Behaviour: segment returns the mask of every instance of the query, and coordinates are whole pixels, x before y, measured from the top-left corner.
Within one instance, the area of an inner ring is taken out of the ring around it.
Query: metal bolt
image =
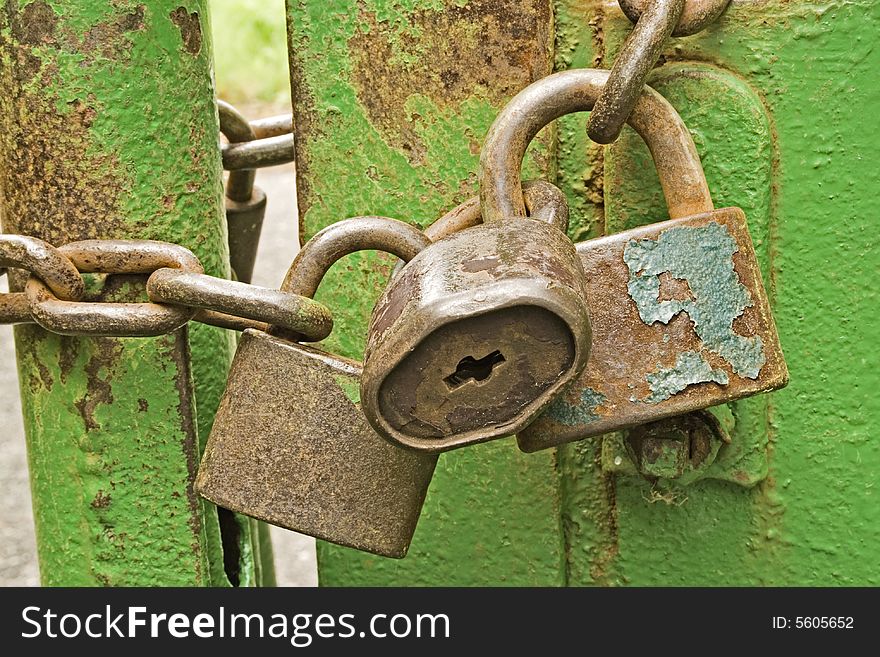
[[[626,432],[624,440],[627,450],[640,473],[649,480],[680,478],[686,473],[707,468],[714,460],[721,442],[729,442],[717,419],[706,410],[692,413],[642,425]]]

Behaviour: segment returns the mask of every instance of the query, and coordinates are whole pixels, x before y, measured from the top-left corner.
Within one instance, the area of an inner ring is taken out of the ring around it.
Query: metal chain
[[[239,176],[242,190],[247,189],[248,176],[254,169],[284,164],[294,161],[293,114],[286,114],[258,119],[246,122],[235,108],[222,100],[218,100],[218,107],[222,131],[231,142],[221,148],[224,169],[233,172],[243,172],[244,176]],[[237,200],[247,200],[247,198],[237,198],[234,191],[231,197]],[[239,184],[230,184],[233,189]],[[254,183],[251,177],[250,184]]]
[[[205,275],[198,259],[188,250],[178,245],[148,240],[91,240],[72,243],[56,248],[37,238],[6,234],[0,236],[0,267],[26,270],[30,274],[23,292],[0,293],[0,324],[35,322],[46,329],[58,334],[122,337],[149,337],[173,332],[191,320],[237,330],[249,328],[265,329],[271,324],[301,335],[305,341],[318,341],[330,334],[333,317],[328,309],[314,300],[289,292],[269,289]],[[138,274],[146,276],[147,303],[106,302],[86,299],[84,282],[81,273]]]
[[[30,274],[22,292],[0,293],[0,324],[35,323],[56,334],[118,337],[149,337],[173,332],[191,320],[238,331],[253,328],[265,330],[271,325],[299,334],[305,341],[320,341],[332,331],[332,315],[324,305],[294,293],[260,287],[205,275],[199,261],[189,250],[175,244],[146,240],[92,240],[68,244],[58,248],[34,237],[0,234],[0,277],[10,269],[22,269]],[[231,143],[222,147],[224,168],[231,171],[226,194],[235,200],[248,201],[253,188],[255,169],[294,161],[292,113],[247,122],[230,104],[218,100],[221,129]],[[106,302],[84,298],[85,283],[80,273],[143,274],[149,303]]]
[[[622,47],[612,67],[607,84],[597,100],[589,118],[587,129],[588,135],[593,141],[604,144],[613,142],[630,116],[648,75],[656,63],[669,36],[686,36],[700,31],[716,20],[728,5],[730,0],[618,0],[620,7],[635,25]]]

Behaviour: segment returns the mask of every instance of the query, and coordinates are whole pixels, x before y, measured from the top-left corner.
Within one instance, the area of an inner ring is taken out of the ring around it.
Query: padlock
[[[646,85],[628,122],[646,142],[655,162],[671,219],[576,245],[584,270],[593,337],[588,367],[534,422],[517,435],[521,450],[530,452],[683,414],[785,386],[788,373],[744,214],[739,208],[714,209],[700,160],[689,132],[672,106]],[[513,127],[505,137],[513,144],[525,143],[547,119],[545,97],[556,98],[556,115],[589,110],[607,80],[607,71],[575,70],[556,74],[530,85],[511,102],[495,124],[508,120]],[[514,124],[521,115],[532,117],[530,125]]]
[[[293,341],[296,336],[274,335],[251,329],[242,335],[196,480],[198,493],[221,506],[290,529],[343,545],[389,557],[402,558],[407,552],[438,457],[402,449],[377,436],[359,410],[360,364]],[[300,251],[285,279],[281,290],[312,298],[328,267],[346,254],[365,249],[380,249],[408,261],[430,242],[419,230],[400,221],[376,217],[361,217],[335,223],[314,236]]]
[[[483,223],[441,238],[407,264],[390,284],[375,307],[371,320],[361,383],[362,410],[376,431],[395,443],[424,452],[439,452],[514,434],[529,423],[554,396],[584,368],[590,347],[590,330],[582,268],[571,241],[565,235],[568,213],[561,192],[547,194],[548,183],[534,187],[533,216],[528,216],[519,172],[527,141],[519,152],[496,152],[491,134],[482,157]],[[519,208],[486,216],[486,201],[508,192],[519,196]],[[515,183],[494,174],[507,156],[514,162]],[[564,207],[564,225],[558,222],[560,204]]]
[[[225,211],[227,224],[230,264],[236,279],[241,282],[249,283],[252,277],[258,245],[266,210],[267,198],[265,192],[255,184],[256,171],[252,169],[230,171],[225,190]],[[254,140],[257,136],[248,121],[231,105],[219,99],[217,103],[221,131],[231,143],[240,143]]]

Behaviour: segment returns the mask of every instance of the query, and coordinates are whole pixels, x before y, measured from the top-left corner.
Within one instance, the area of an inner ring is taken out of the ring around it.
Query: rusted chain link
[[[651,0],[625,41],[614,63],[605,86],[590,114],[587,127],[588,135],[593,141],[604,144],[611,143],[618,137],[638,98],[647,77],[656,62],[667,40],[676,26],[685,4],[685,0]]]
[[[256,139],[261,139],[283,135],[293,132],[293,118],[292,114],[285,114],[253,120],[250,123]]]
[[[624,43],[610,71],[608,82],[597,100],[589,118],[587,129],[588,135],[593,141],[604,144],[610,143],[617,139],[639,96],[648,75],[658,59],[669,36],[682,36],[697,33],[719,17],[730,0],[619,0],[620,8],[636,24]]]
[[[0,240],[0,273],[5,272],[6,268],[25,269],[39,276],[57,297],[70,301],[81,299],[84,289],[84,282],[75,266],[55,248],[43,241],[36,238],[18,235],[1,235]],[[30,320],[31,314],[28,301],[24,293],[11,292],[0,295],[0,324],[18,323]]]
[[[68,301],[59,299],[40,278],[32,274],[26,283],[25,290],[33,319],[45,329],[63,335],[96,335],[118,337],[145,337],[166,334],[186,324],[195,315],[195,309],[168,306],[151,303],[139,303]],[[202,272],[201,264],[190,251],[177,245],[144,240],[89,240],[68,244],[57,249],[81,272],[115,274],[148,274],[162,267],[173,267],[189,271]]]
[[[23,293],[0,293],[0,324],[12,324],[30,321],[30,311],[26,297]],[[6,268],[0,268],[0,277],[6,274]]]
[[[231,144],[223,147],[222,151],[223,165],[224,169],[231,171],[246,169],[261,168],[283,164],[294,161],[294,140],[292,132],[238,144]]]
[[[166,268],[155,271],[148,280],[147,291],[152,300],[212,311],[195,319],[212,323],[224,322],[224,327],[240,329],[247,328],[259,328],[264,331],[269,324],[281,326],[304,336],[304,340],[312,342],[322,340],[330,334],[333,324],[331,314],[325,306],[304,296],[190,272]],[[260,324],[244,323],[241,318],[252,320]]]
[[[255,131],[245,118],[231,105],[219,99],[217,103],[221,133],[227,138],[230,144],[246,143],[256,139]],[[243,202],[249,201],[253,193],[256,171],[252,167],[231,172],[227,181],[226,190],[226,196],[234,201]]]
[[[36,322],[45,329],[59,334],[122,337],[148,337],[172,332],[191,320],[237,330],[249,328],[267,329],[270,324],[302,335],[305,340],[316,341],[326,337],[332,328],[332,317],[328,309],[317,302],[291,292],[273,290],[204,275],[198,259],[184,247],[168,243],[143,240],[92,240],[73,243],[57,248],[37,239],[18,235],[0,235],[0,276],[9,268],[23,269],[31,274],[25,286],[25,292],[0,294],[0,324]],[[148,275],[147,286],[148,303],[106,302],[84,298],[84,283],[80,273]]]
[[[729,4],[730,0],[686,0],[682,14],[671,36],[676,37],[690,36],[701,31],[717,20]],[[653,0],[618,0],[621,10],[635,24],[646,9],[644,8]]]

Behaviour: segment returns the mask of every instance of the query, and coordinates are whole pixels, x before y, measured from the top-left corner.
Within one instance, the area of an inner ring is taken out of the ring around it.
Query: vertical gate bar
[[[676,497],[658,500],[648,483],[627,475],[595,476],[600,466],[586,458],[567,472],[564,505],[587,532],[570,534],[570,583],[712,586],[867,586],[880,584],[876,487],[880,458],[876,430],[880,418],[879,375],[872,347],[880,341],[876,310],[880,293],[872,282],[880,268],[874,192],[880,178],[880,132],[866,110],[880,104],[880,52],[874,43],[880,27],[880,5],[871,1],[733,1],[717,23],[695,36],[671,40],[665,52],[666,64],[649,79],[680,113],[693,133],[717,207],[734,204],[744,207],[770,295],[791,378],[786,389],[732,404],[736,432],[752,439],[759,462],[739,472],[746,481],[760,480],[751,489],[711,479],[679,489]],[[610,232],[666,216],[661,191],[646,152],[631,133],[606,150],[605,191],[606,224]],[[610,63],[632,27],[613,0],[601,0],[604,19],[594,39]],[[594,531],[604,528],[582,511],[604,498],[611,504],[605,551],[596,551]],[[585,456],[584,442],[570,447]]]
[[[381,0],[331,0],[324,2],[287,0],[301,233],[303,240],[330,223],[359,214],[386,215],[424,226],[476,192],[476,172],[481,142],[496,113],[517,91],[552,71],[554,38],[552,0],[404,0],[392,3]],[[318,542],[320,582],[329,585],[559,585],[563,580],[564,563],[554,453],[521,454],[511,439],[442,454],[409,554],[402,562],[372,556]],[[391,259],[359,254],[335,265],[323,283],[318,297],[332,309],[336,323],[326,348],[349,357],[361,357],[369,314],[394,265]],[[553,170],[553,130],[547,130],[526,159],[525,175],[530,178]]]
[[[87,0],[7,0],[0,5],[0,177],[3,231],[33,234],[56,244],[87,238],[144,238],[172,241],[192,249],[212,275],[228,276],[221,182],[206,0],[177,0],[94,2]],[[232,343],[225,332],[203,326],[152,339],[75,338],[52,335],[32,325],[20,325],[15,332],[42,582],[48,585],[228,585],[216,511],[197,497],[191,486],[199,455],[199,435],[206,435],[224,383]],[[248,522],[239,522],[237,553],[246,557],[232,568],[231,579],[254,580]],[[132,296],[132,285],[109,284],[103,289],[106,297]]]

